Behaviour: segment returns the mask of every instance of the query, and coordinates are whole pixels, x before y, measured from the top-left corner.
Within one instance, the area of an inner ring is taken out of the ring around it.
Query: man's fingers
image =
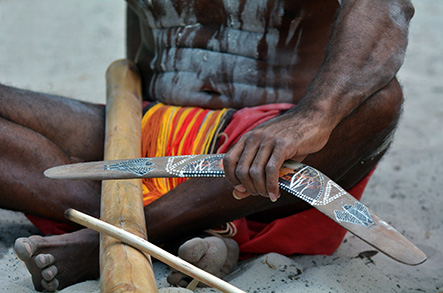
[[[249,171],[251,164],[254,159],[258,147],[253,144],[249,143],[247,138],[243,136],[239,141],[225,156],[224,161],[224,166],[226,177],[228,181],[234,188],[237,194],[239,194],[238,198],[243,198],[248,196],[252,194],[258,194],[254,187],[254,185],[251,178],[250,179]]]
[[[274,149],[274,145],[270,143],[265,143],[260,146],[258,151],[250,168],[250,175],[258,194],[268,197],[269,195],[266,184],[266,172],[267,172],[266,168],[269,159]]]
[[[291,156],[289,151],[293,143],[288,142],[288,139],[274,139],[261,132],[253,132],[248,135],[243,136],[237,144],[226,154],[224,162],[225,171],[227,179],[234,188],[233,196],[238,199],[242,199],[251,195],[255,195],[259,194],[263,196],[268,197],[275,202],[280,196],[278,181],[279,175],[279,170],[285,160]],[[303,160],[306,156],[294,156],[292,159],[299,161]]]
[[[240,185],[235,186],[234,189],[238,192],[243,193],[247,192],[247,190],[244,186],[240,184]]]
[[[255,187],[253,179],[251,177],[251,166],[253,161],[255,157],[256,151],[253,147],[246,152],[244,150],[238,161],[237,165],[235,169],[235,174],[236,178],[240,181],[242,186],[246,189],[249,194],[255,195],[259,193]],[[239,191],[242,191],[240,190],[236,189]]]
[[[237,178],[235,175],[236,165],[237,167],[238,160],[242,153],[244,148],[244,141],[240,139],[240,141],[229,150],[225,156],[223,162],[226,177],[228,181],[231,185],[236,187],[241,185],[241,183]]]
[[[251,194],[246,191],[244,192],[236,191],[238,190],[234,189],[232,194],[235,199],[240,200],[250,196]]]
[[[275,202],[280,196],[278,181],[279,181],[279,171],[285,159],[281,154],[275,150],[269,159],[266,166],[266,187],[267,193],[271,201]]]
[[[234,170],[234,174],[236,181],[234,180],[234,185],[238,192],[244,192],[241,188],[244,187],[249,194],[255,195],[259,193],[255,187],[253,179],[251,177],[251,167],[254,160],[259,149],[261,144],[259,142],[260,140],[251,135],[242,137],[238,144],[234,146],[235,150],[228,152],[229,155],[235,155],[239,153],[237,163]],[[241,183],[241,186],[238,186],[237,182]],[[241,148],[241,154],[238,149]],[[232,174],[229,175],[232,176]]]

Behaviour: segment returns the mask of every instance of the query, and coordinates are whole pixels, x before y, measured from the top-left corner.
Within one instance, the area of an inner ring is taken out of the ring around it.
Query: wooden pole
[[[106,72],[107,92],[105,149],[104,156],[105,160],[137,158],[141,156],[141,119],[142,113],[141,80],[136,66],[128,60],[118,60],[111,64]],[[149,256],[109,236],[101,235],[100,256],[101,292],[158,292]],[[101,219],[106,222],[130,232],[142,238],[147,239],[142,199],[142,183],[140,179],[132,179],[130,180],[121,180],[103,181],[102,186],[101,209]]]
[[[123,242],[128,244],[148,253],[158,259],[176,269],[198,280],[223,292],[244,293],[244,291],[209,273],[189,263],[178,257],[173,255],[149,242],[139,237],[121,229],[73,209],[68,209],[65,213],[66,218],[72,221],[92,229],[111,236],[118,239]]]

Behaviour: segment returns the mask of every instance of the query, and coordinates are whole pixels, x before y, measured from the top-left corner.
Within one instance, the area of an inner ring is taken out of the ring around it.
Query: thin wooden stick
[[[202,282],[223,292],[237,292],[239,293],[244,292],[236,287],[183,260],[175,256],[147,241],[139,237],[124,230],[85,214],[73,209],[68,209],[65,213],[65,218],[94,230],[104,233],[132,246],[151,255],[159,260],[180,271]]]
[[[187,289],[192,291],[196,291],[195,290],[199,283],[199,280],[194,278],[188,285],[186,288]]]
[[[110,65],[106,73],[107,91],[105,152],[104,156],[106,160],[135,158],[141,156],[141,119],[142,113],[141,80],[136,66],[128,60],[118,60]],[[158,292],[150,258],[149,256],[108,236],[102,235],[100,249],[101,292],[120,292],[124,291],[139,292]],[[107,181],[102,183],[101,211],[101,219],[116,226],[121,227],[143,238],[147,239],[142,199],[142,183],[140,179],[126,181],[122,180]]]

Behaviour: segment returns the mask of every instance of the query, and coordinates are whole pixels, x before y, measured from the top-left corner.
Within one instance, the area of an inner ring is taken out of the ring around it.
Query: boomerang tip
[[[59,172],[57,172],[58,167],[54,167],[50,168],[44,171],[43,173],[46,178],[54,179],[58,179]]]
[[[410,255],[409,256],[409,257],[401,259],[397,259],[398,261],[403,263],[407,265],[415,266],[419,265],[423,263],[427,260],[427,256],[423,251],[416,247],[416,251]]]
[[[76,178],[72,176],[74,175],[66,171],[66,166],[57,166],[48,169],[43,172],[43,173],[46,178],[53,179],[74,179]]]
[[[423,263],[427,260],[427,255],[419,248],[413,243],[400,233],[391,226],[389,230],[385,229],[380,230],[376,233],[379,239],[372,239],[372,241],[368,241],[368,239],[365,239],[360,236],[356,235],[356,236],[369,244],[387,256],[394,260],[406,265],[415,266],[419,265]],[[348,230],[349,232],[353,233],[352,231]]]
[[[412,265],[419,265],[423,263],[427,260],[427,255],[423,252],[422,251],[422,255],[420,259],[417,263],[411,264]]]
[[[411,266],[415,266],[419,265],[423,263],[427,260],[427,256],[424,252],[414,245],[414,246],[407,249],[398,249],[403,251],[389,252],[389,253],[385,251],[381,250],[380,251],[395,260],[403,264]]]

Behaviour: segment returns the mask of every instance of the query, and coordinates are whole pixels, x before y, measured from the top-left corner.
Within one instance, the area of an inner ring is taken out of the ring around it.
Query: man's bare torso
[[[314,77],[322,63],[330,29],[338,4],[336,0],[314,1],[252,0],[246,1],[222,0],[193,1],[189,0],[141,0],[127,2],[139,17],[142,43],[137,55],[137,62],[141,68],[144,81],[144,96],[150,100],[158,100],[169,104],[215,108],[228,107],[237,108],[271,103],[296,102],[302,97],[308,84]]]

